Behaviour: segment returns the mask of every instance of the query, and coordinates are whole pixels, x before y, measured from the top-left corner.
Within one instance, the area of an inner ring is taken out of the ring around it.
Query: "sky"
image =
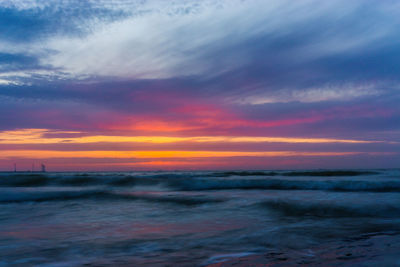
[[[51,171],[138,170],[198,170],[265,169],[399,168],[400,158],[400,2],[393,0],[334,0],[330,1],[302,0],[209,0],[197,1],[103,0],[93,1],[2,0],[0,4],[0,171],[12,170],[15,162],[20,170],[26,170],[44,163]]]

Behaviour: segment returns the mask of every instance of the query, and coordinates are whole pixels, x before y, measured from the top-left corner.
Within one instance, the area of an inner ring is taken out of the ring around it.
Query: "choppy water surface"
[[[397,235],[400,230],[400,170],[388,170],[356,171],[286,171],[194,172],[57,173],[34,174],[24,173],[0,173],[0,266],[83,266],[201,266],[225,261],[232,258],[290,251],[294,256],[298,252],[317,247],[341,243],[346,244],[350,238],[383,234]]]

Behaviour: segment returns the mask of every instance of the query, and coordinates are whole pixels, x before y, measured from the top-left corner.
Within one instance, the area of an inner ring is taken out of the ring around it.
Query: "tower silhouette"
[[[41,172],[46,172],[46,167],[42,162],[41,167]]]

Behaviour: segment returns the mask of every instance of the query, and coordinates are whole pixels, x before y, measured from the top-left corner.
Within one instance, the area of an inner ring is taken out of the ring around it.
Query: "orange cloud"
[[[8,131],[0,132],[0,144],[46,144],[69,143],[77,143],[77,144],[106,142],[113,143],[153,143],[157,144],[166,143],[189,142],[204,143],[218,142],[243,143],[255,143],[259,142],[268,143],[341,143],[357,143],[361,144],[372,143],[382,143],[385,141],[372,141],[362,140],[344,139],[322,138],[314,138],[278,137],[258,137],[236,136],[195,136],[187,137],[165,136],[125,136],[103,135],[96,135],[64,138],[54,137],[46,137],[45,135],[49,133],[80,133],[77,132],[53,131],[46,129],[22,129],[24,130],[12,131]]]
[[[7,151],[3,151],[0,157],[4,159],[17,157],[18,158],[43,159],[56,158],[202,158],[225,157],[281,157],[304,156],[340,156],[360,154],[359,152],[313,152],[291,151],[278,151],[256,152],[221,151],[62,151],[40,150],[9,150]]]

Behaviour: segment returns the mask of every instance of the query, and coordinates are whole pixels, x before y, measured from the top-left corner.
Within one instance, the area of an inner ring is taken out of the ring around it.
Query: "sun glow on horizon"
[[[273,151],[259,152],[227,151],[60,151],[38,150],[11,150],[9,151],[3,151],[1,158],[7,158],[16,157],[36,159],[63,158],[197,158],[228,157],[281,157],[304,156],[342,156],[359,154],[359,152],[313,152],[291,151]]]
[[[47,129],[20,129],[22,130],[0,132],[0,144],[46,144],[69,143],[98,143],[102,142],[119,143],[129,142],[136,143],[142,142],[149,143],[162,143],[189,142],[207,143],[208,142],[228,142],[237,143],[241,142],[246,143],[264,142],[267,143],[314,143],[318,144],[325,143],[357,143],[361,144],[374,143],[384,143],[387,141],[367,140],[339,139],[327,138],[312,138],[278,137],[248,136],[191,136],[187,137],[167,136],[132,136],[110,135],[93,135],[74,137],[49,137],[45,135],[51,134],[55,135],[64,134],[86,134],[78,131],[54,131]]]
[[[180,168],[205,168],[212,166],[216,168],[223,166],[235,166],[237,159],[253,159],[258,164],[269,159],[282,159],[331,158],[335,157],[392,155],[393,152],[360,151],[356,150],[337,151],[333,148],[337,143],[349,146],[360,145],[371,145],[379,143],[394,144],[387,141],[324,138],[249,136],[134,136],[125,131],[123,134],[113,135],[107,132],[103,134],[94,134],[78,131],[69,131],[45,129],[19,129],[12,131],[0,131],[0,144],[3,148],[0,152],[0,159],[6,162],[53,161],[55,167],[62,169],[68,166],[79,168],[100,168],[104,167],[117,169],[120,167],[169,169]],[[315,145],[329,146],[326,150],[314,151]],[[280,144],[289,144],[291,148],[283,148]],[[99,163],[98,160],[112,160],[113,161]],[[53,160],[64,160],[61,164]],[[227,147],[225,149],[217,148],[222,145]],[[273,147],[273,143],[277,143],[278,147]],[[139,149],[145,145],[147,149]],[[84,158],[84,162],[79,161]],[[257,146],[263,144],[263,147]],[[205,149],[201,149],[204,145]]]

